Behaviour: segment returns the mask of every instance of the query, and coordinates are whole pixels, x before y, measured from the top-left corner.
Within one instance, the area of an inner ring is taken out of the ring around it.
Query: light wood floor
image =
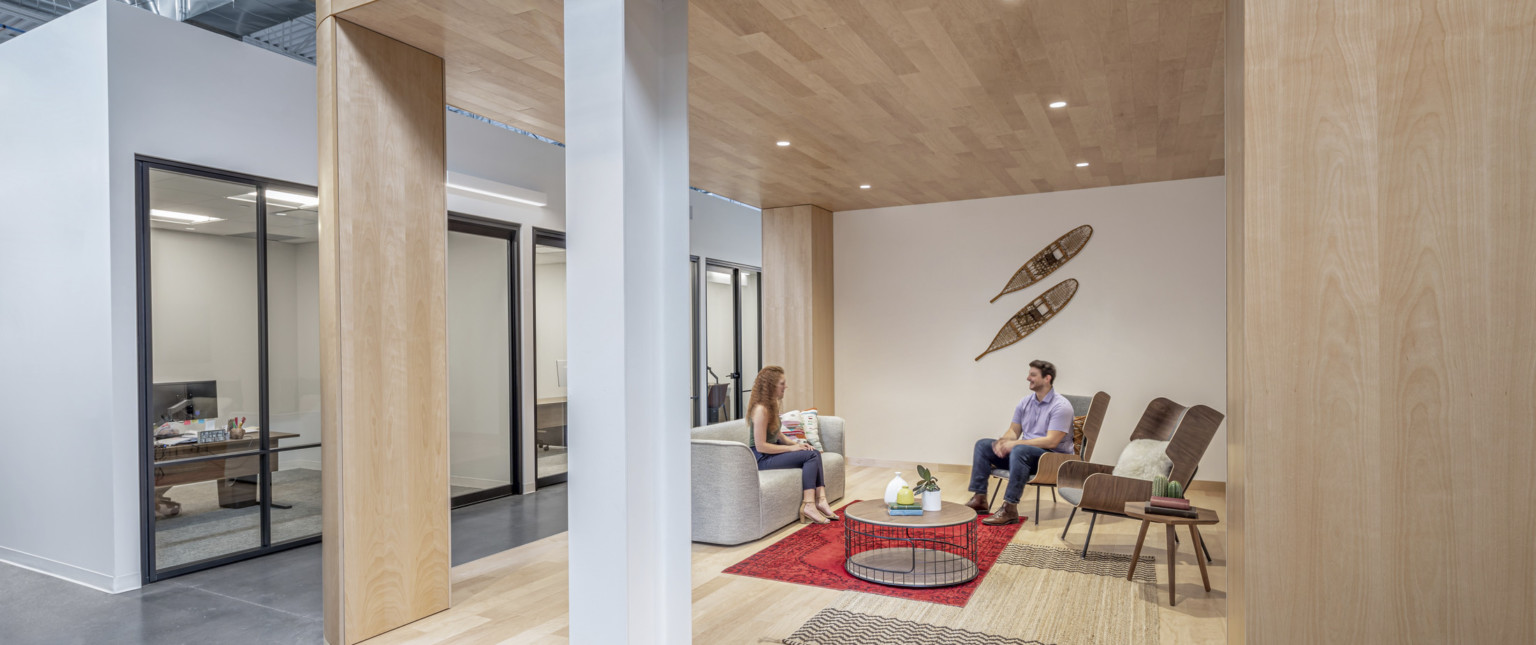
[[[567,546],[566,533],[453,568],[452,609],[367,641],[371,645],[445,643],[568,643]],[[772,642],[788,634],[835,598],[837,591],[724,574],[722,570],[801,528],[796,523],[759,541],[735,547],[692,545],[694,643],[704,645]],[[1203,591],[1187,533],[1182,532],[1178,566],[1178,605],[1167,605],[1165,539],[1154,525],[1143,551],[1158,560],[1161,643],[1225,643],[1226,535],[1223,523],[1201,530],[1215,560],[1210,572],[1213,592]],[[1043,497],[1039,527],[1027,521],[1014,540],[1019,543],[1081,547],[1089,522],[1079,513],[1065,542],[1059,537],[1071,506],[1051,503],[1048,491]],[[1102,518],[1094,530],[1092,550],[1130,554],[1139,524],[1128,519]],[[858,499],[882,497],[892,469],[854,466],[849,468],[847,494],[836,506]],[[968,473],[957,468],[934,469],[944,487],[945,500],[965,501]],[[1198,490],[1188,493],[1195,505],[1224,510],[1224,495]],[[1022,511],[1033,514],[1033,489],[1027,487]]]

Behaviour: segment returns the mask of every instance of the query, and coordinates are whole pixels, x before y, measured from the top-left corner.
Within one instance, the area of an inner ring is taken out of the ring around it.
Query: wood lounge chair
[[[1174,462],[1169,479],[1178,481],[1187,488],[1224,415],[1204,405],[1197,405],[1188,409],[1166,398],[1158,398],[1151,402],[1131,436],[1131,440],[1150,439],[1170,442],[1164,453]],[[1126,503],[1150,500],[1152,481],[1113,476],[1114,466],[1083,461],[1069,461],[1062,464],[1057,474],[1057,483],[1062,497],[1075,506],[1063,531],[1064,539],[1078,508],[1093,514],[1083,551],[1085,559],[1097,517],[1102,514],[1122,516]]]
[[[1048,452],[1040,457],[1034,476],[1025,484],[1035,486],[1036,496],[1034,522],[1038,526],[1040,513],[1040,493],[1042,488],[1050,487],[1053,498],[1053,503],[1057,502],[1056,491],[1057,471],[1062,462],[1079,460],[1086,461],[1091,458],[1110,398],[1108,394],[1102,391],[1095,394],[1092,398],[1075,395],[1063,395],[1072,403],[1074,416],[1087,416],[1083,428],[1083,440],[1074,445],[1074,454]],[[1009,478],[1009,471],[1005,469],[993,469],[990,476],[1000,479],[992,494],[988,506],[992,507],[998,494],[1006,485]]]

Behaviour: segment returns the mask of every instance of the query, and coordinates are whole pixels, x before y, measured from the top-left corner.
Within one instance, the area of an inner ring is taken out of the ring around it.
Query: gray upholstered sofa
[[[754,456],[748,446],[749,432],[747,421],[737,420],[692,429],[691,483],[692,541],[724,545],[735,545],[758,539],[798,519],[798,511],[802,497],[800,469],[758,471]],[[822,457],[828,498],[836,501],[843,496],[845,484],[844,459],[844,419],[824,415],[819,421],[824,450]]]

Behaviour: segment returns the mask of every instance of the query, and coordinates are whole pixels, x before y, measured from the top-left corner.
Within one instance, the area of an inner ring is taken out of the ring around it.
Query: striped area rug
[[[1124,579],[1131,559],[1128,555],[1092,552],[1086,561],[1074,549],[1010,543],[966,607],[954,607],[847,591],[780,642],[786,645],[1156,645],[1159,641],[1156,571],[1151,555],[1141,557],[1135,582]]]

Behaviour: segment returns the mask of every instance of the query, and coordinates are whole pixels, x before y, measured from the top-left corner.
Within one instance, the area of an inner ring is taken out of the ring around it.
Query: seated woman
[[[752,391],[748,415],[752,428],[752,448],[759,470],[800,468],[802,472],[803,503],[799,512],[802,523],[814,522],[822,525],[839,518],[828,503],[820,454],[811,444],[796,441],[784,436],[780,431],[780,404],[787,385],[783,369],[777,366],[769,366],[762,369],[756,378]]]

